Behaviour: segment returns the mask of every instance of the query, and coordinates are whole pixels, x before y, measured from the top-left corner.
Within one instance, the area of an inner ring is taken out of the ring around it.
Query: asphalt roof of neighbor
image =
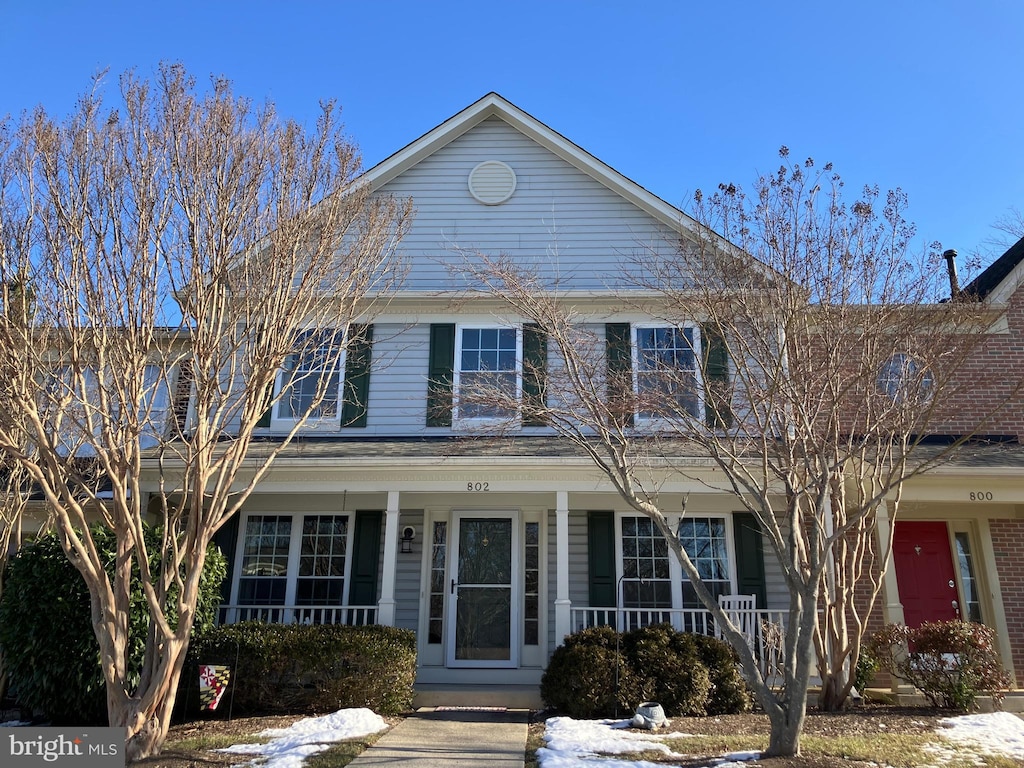
[[[1013,270],[1019,264],[1024,260],[1024,236],[983,271],[963,289],[962,293],[973,295],[979,299],[983,299],[996,288]]]

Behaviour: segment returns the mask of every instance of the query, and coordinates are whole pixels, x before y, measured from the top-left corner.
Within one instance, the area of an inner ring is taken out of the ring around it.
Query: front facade
[[[595,334],[604,337],[610,362],[632,365],[634,386],[643,387],[645,352],[678,346],[677,365],[689,366],[707,343],[699,327],[669,328],[654,315],[623,307],[619,289],[622,262],[644,251],[675,249],[692,221],[497,95],[491,93],[366,173],[377,194],[413,199],[417,215],[401,247],[411,267],[402,291],[347,350],[344,375],[350,399],[329,406],[276,462],[239,515],[216,538],[230,559],[221,621],[382,623],[415,630],[418,640],[418,687],[517,685],[535,691],[552,650],[570,633],[601,622],[628,625],[666,620],[685,630],[715,631],[670,551],[647,519],[629,508],[594,462],[521,410],[514,430],[488,435],[488,425],[510,415],[458,397],[484,379],[528,402],[537,390],[536,371],[558,363],[526,318],[509,315],[495,300],[473,295],[459,266],[469,253],[503,254],[532,266],[576,296]],[[896,562],[887,575],[882,615],[888,620],[931,618],[937,602],[956,603],[961,615],[996,626],[1006,662],[1024,670],[1024,583],[1011,565],[1016,547],[1024,546],[1024,482],[1019,467],[958,465],[910,484],[896,532]],[[679,529],[688,552],[718,595],[753,595],[757,616],[780,622],[789,603],[786,588],[753,520],[726,494],[708,489],[712,463],[700,455],[679,455],[672,473],[652,469],[663,509],[687,510]],[[290,425],[285,400],[262,421],[261,439],[272,441]],[[924,554],[941,564],[947,595],[924,594],[937,577],[913,563]],[[1020,302],[1013,290],[1000,300],[1011,303],[1008,344],[1024,335]],[[691,408],[704,408],[696,391]]]

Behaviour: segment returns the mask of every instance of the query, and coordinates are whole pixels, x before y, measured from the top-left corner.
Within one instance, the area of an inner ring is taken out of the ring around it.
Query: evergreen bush
[[[669,716],[739,713],[749,709],[750,698],[738,669],[736,655],[728,645],[717,639],[675,631],[667,624],[641,628],[620,634],[610,627],[593,627],[566,637],[563,645],[556,649],[542,678],[541,695],[545,704],[575,718],[613,717],[617,703],[619,714],[632,713],[643,700],[658,701]],[[616,639],[619,647],[617,693],[615,683]]]
[[[0,641],[12,691],[22,706],[41,713],[56,725],[103,725],[107,723],[106,690],[101,668],[99,646],[92,627],[90,594],[84,580],[65,554],[55,533],[48,533],[23,546],[9,563],[0,608]],[[220,586],[226,574],[226,558],[212,545],[206,558],[192,634],[194,638],[213,627],[220,602]],[[138,581],[136,565],[129,611],[131,642],[128,658],[133,681],[137,681],[142,667],[149,622],[148,606]],[[98,524],[90,529],[111,576],[116,556],[116,539],[112,532]],[[158,574],[160,531],[146,527],[145,533],[152,560],[149,567]]]
[[[693,634],[687,635],[695,645],[702,663],[707,667],[711,686],[705,706],[705,715],[737,714],[748,711],[751,706],[751,697],[748,687],[741,674],[738,654],[727,642],[706,635]]]
[[[638,680],[624,656],[620,656],[616,678],[616,656],[613,642],[611,648],[598,644],[561,645],[555,651],[541,680],[541,696],[546,705],[574,718],[585,719],[614,716],[617,712],[631,714],[643,697]]]
[[[397,714],[411,708],[416,671],[416,641],[414,632],[387,626],[291,625],[245,622],[221,626],[200,638],[190,647],[190,684],[195,684],[198,664],[223,664],[232,668],[229,696],[235,714],[289,714],[323,712],[350,707],[367,707],[383,715]]]

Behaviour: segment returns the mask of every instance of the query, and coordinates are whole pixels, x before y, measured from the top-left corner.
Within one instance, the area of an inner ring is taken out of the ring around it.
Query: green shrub
[[[566,637],[564,644],[556,649],[542,678],[541,697],[547,705],[574,717],[609,717],[614,715],[617,703],[619,713],[632,713],[642,700],[658,701],[670,716],[737,713],[749,709],[749,697],[739,672],[735,655],[729,646],[715,639],[678,632],[664,624],[637,629],[620,635],[609,627],[594,627]],[[620,646],[618,693],[615,686],[616,638]]]
[[[691,635],[675,632],[668,623],[640,628],[626,633],[623,638],[623,645],[630,665],[640,680],[642,699],[660,703],[668,716],[703,716],[711,688],[709,672],[700,657]]]
[[[738,654],[728,643],[713,637],[702,635],[690,635],[702,662],[708,669],[711,686],[705,708],[705,715],[735,714],[748,711],[751,706],[751,695],[740,671]]]
[[[881,668],[917,687],[934,706],[966,711],[973,710],[977,694],[987,691],[998,704],[1010,679],[1002,667],[995,648],[995,633],[991,628],[976,623],[960,621],[925,622],[914,630],[902,625],[889,624],[871,637],[868,650],[879,660]]]
[[[555,651],[541,681],[541,697],[546,704],[572,717],[583,719],[614,716],[616,712],[631,714],[643,697],[636,676],[624,656],[619,656],[618,683],[616,687],[616,654],[613,641],[611,649],[600,645],[577,644],[560,646]]]
[[[396,714],[411,708],[416,670],[416,643],[414,632],[384,626],[288,625],[246,622],[218,627],[191,645],[188,684],[197,685],[197,665],[202,664],[225,664],[232,668],[230,695],[235,714],[305,713],[331,711],[347,707],[368,707],[383,715]]]
[[[876,674],[880,669],[880,665],[879,661],[866,643],[861,646],[857,664],[855,668],[854,683],[857,690],[862,694],[870,684]]]
[[[50,533],[25,546],[10,560],[0,607],[0,645],[13,692],[24,707],[41,712],[56,724],[106,724],[106,691],[101,669],[99,647],[92,626],[90,596],[84,579],[67,558],[55,534]],[[193,637],[213,626],[220,601],[220,586],[226,574],[226,560],[214,545],[207,554],[193,630]],[[135,569],[129,609],[130,642],[129,657],[129,680],[136,684],[143,662],[149,619],[148,608]],[[117,542],[110,530],[96,525],[91,530],[108,572],[112,574]],[[148,528],[145,532],[151,554],[159,548],[159,532]],[[150,566],[156,574],[160,562],[154,553]]]

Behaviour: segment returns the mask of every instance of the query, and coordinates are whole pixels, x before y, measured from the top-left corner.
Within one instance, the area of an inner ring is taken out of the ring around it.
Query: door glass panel
[[[980,598],[968,533],[964,532],[956,532],[955,538],[958,562],[963,590],[963,596],[964,610],[962,618],[971,622],[982,623]]]
[[[523,645],[538,645],[539,641],[539,522],[527,522],[524,527],[525,533],[524,585],[523,589],[524,595]]]
[[[459,522],[458,553],[458,588],[455,633],[455,659],[462,661],[495,661],[511,659],[512,613],[512,520],[505,518],[464,518]]]
[[[447,521],[436,521],[433,525],[431,548],[430,592],[428,624],[428,644],[438,644],[442,643],[444,597],[445,593],[445,573],[447,554]]]
[[[456,658],[462,660],[474,660],[483,661],[506,660],[510,658],[511,604],[511,589],[498,587],[460,587],[457,614],[456,641]]]
[[[510,584],[511,568],[511,522],[506,519],[463,519],[460,524],[459,557],[458,571],[460,584]]]

